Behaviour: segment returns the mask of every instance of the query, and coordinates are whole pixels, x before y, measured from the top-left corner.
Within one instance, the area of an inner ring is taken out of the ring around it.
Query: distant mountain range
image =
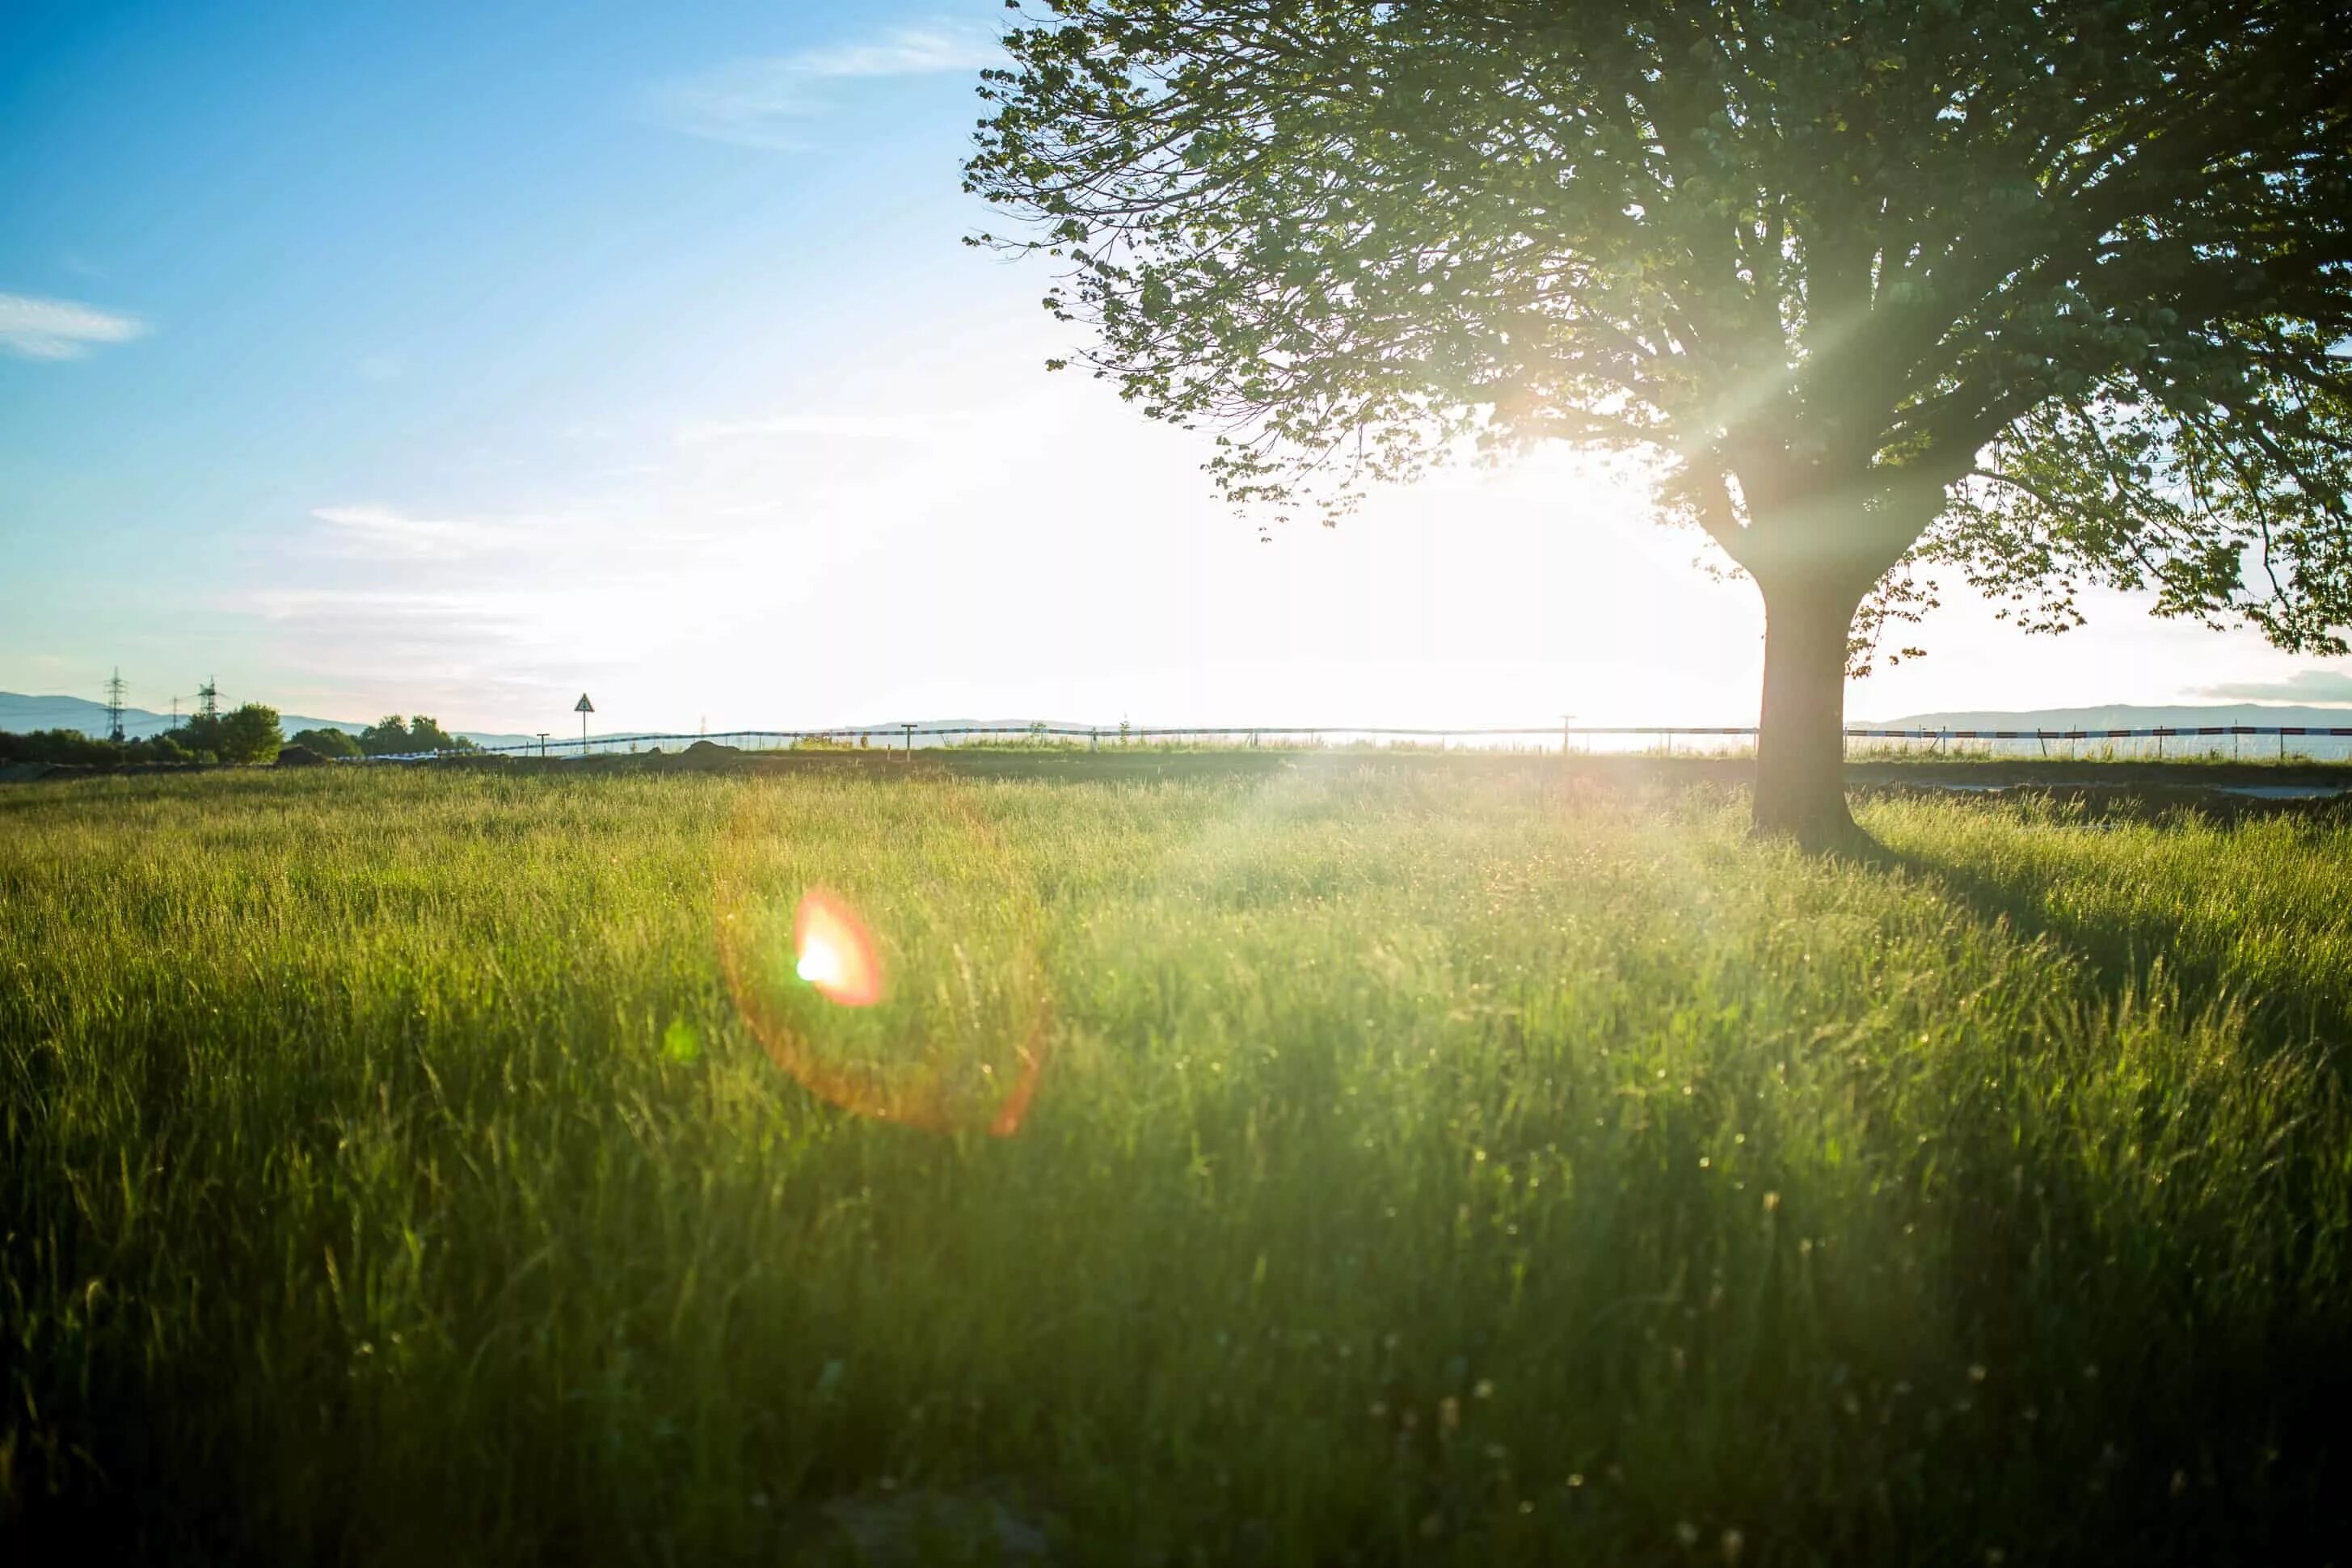
[[[2160,706],[2117,705],[2021,710],[1978,710],[1922,713],[1887,720],[1849,717],[1849,725],[1870,728],[2065,730],[2175,728],[2180,729],[2214,726],[2352,727],[2352,706],[2320,707],[2236,703]]]

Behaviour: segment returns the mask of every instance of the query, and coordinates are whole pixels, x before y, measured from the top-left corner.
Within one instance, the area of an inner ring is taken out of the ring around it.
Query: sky
[[[214,676],[224,699],[352,720],[421,710],[456,729],[564,732],[585,689],[605,731],[829,726],[953,716],[1206,724],[1750,723],[1756,710],[1763,616],[1751,586],[1700,571],[1703,541],[1654,525],[1639,483],[1561,450],[1378,495],[1343,528],[1259,529],[1213,498],[1202,437],[1148,422],[1085,374],[1043,370],[1078,341],[1037,308],[1050,274],[961,244],[992,217],[959,185],[1001,0],[769,0],[764,4],[10,4],[0,62],[0,689],[94,697],[119,665],[134,705],[161,710]],[[1960,591],[1909,638],[1930,655],[1853,685],[1852,715],[2231,698],[2352,700],[2352,663],[2284,656],[2252,636],[2153,621],[2132,597],[2089,595],[2090,626],[2058,638],[2020,637]]]

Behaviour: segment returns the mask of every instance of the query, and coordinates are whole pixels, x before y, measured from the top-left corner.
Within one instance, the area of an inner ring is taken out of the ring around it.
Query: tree
[[[221,762],[230,763],[266,763],[274,760],[284,743],[276,709],[258,703],[246,703],[219,720],[219,739],[214,749]]]
[[[397,713],[382,717],[375,724],[364,728],[359,739],[359,744],[363,753],[369,755],[398,755],[416,749],[404,717]]]
[[[173,733],[167,731],[126,742],[122,749],[124,761],[133,763],[181,765],[195,761],[195,757]]]
[[[409,721],[410,742],[413,748],[419,751],[449,752],[471,752],[478,749],[473,742],[443,731],[434,717],[417,713]]]
[[[388,755],[436,752],[470,752],[478,750],[477,743],[444,731],[433,717],[420,713],[410,718],[389,714],[363,731],[358,742],[362,752],[370,755]]]
[[[311,728],[296,733],[288,743],[303,747],[320,757],[333,759],[356,758],[363,754],[359,742],[344,730],[328,728]]]
[[[55,763],[99,767],[110,766],[121,760],[121,745],[103,738],[90,737],[77,730],[60,728],[18,733],[0,731],[0,763],[24,762]]]
[[[2352,615],[2352,28],[2342,7],[2284,0],[1436,0],[1408,5],[1339,0],[1041,0],[1008,30],[1011,68],[992,70],[967,186],[1024,219],[1021,234],[972,240],[1060,259],[1047,309],[1093,328],[1086,360],[1148,416],[1215,432],[1213,479],[1234,501],[1340,516],[1367,481],[1404,479],[1472,445],[1495,456],[1550,439],[1643,455],[1668,520],[1696,524],[1759,586],[1768,616],[1755,808],[1759,826],[1831,845],[1853,833],[1842,790],[1843,685],[1891,620],[1917,617],[1923,568],[1955,569],[2036,631],[2074,625],[2082,584],[2153,589],[2156,614],[2254,626],[2285,649],[2341,653]]]
[[[198,712],[186,718],[173,733],[191,754],[217,757],[225,720],[217,713]]]

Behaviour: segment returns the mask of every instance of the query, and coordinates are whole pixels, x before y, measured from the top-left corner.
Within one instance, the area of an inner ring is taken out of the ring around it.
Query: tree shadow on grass
[[[2029,861],[2011,862],[2006,877],[1956,853],[1937,855],[1888,845],[1864,834],[1841,856],[1873,869],[1903,875],[1987,921],[1999,923],[2027,940],[2045,939],[2079,961],[2095,995],[2111,1005],[2165,990],[2191,1013],[2234,1006],[2242,1012],[2249,1038],[2267,1050],[2352,1041],[2352,977],[2319,962],[2297,962],[2255,975],[2238,961],[2229,942],[2193,931],[2176,908],[2143,902],[2124,912],[2071,903],[2060,896],[2063,879]],[[2231,826],[2256,819],[2284,817],[2327,825],[2352,825],[2352,807],[2339,801],[2265,801],[2202,796],[2190,804],[2118,790],[2083,797],[2081,823],[2089,828],[2110,825],[2181,826],[2184,812],[2193,810],[2204,823]],[[2352,1078],[2352,1053],[2328,1048],[2326,1058],[2337,1075]]]
[[[1840,852],[1848,864],[1899,876],[1970,915],[2074,960],[2066,998],[2118,1021],[2159,1001],[2180,1023],[2233,1014],[2248,1050],[2227,1073],[2265,1074],[2273,1063],[2303,1089],[2263,1121],[2258,1148],[2246,1123],[2201,1102],[2214,1080],[2127,1075],[2134,1087],[2118,1090],[2112,1034],[2091,1032],[2070,1061],[2063,1038],[2017,1040],[2017,1056],[1957,1063],[1939,1088],[1933,1218],[1948,1247],[1942,1291],[1995,1363],[2043,1364],[2042,1442],[2058,1436],[2053,1410],[2069,1400],[2089,1416],[2068,1461],[2046,1447],[2041,1467],[2072,1470],[2075,1508],[2145,1561],[2255,1560],[2299,1551],[2326,1521],[2352,1466],[2340,1413],[2352,1395],[2352,1327],[2337,1247],[2346,1227],[2339,1140],[2352,1021],[2352,980],[2307,957],[2251,974],[2226,931],[2195,930],[2186,911],[2158,900],[2095,905],[2064,897],[2066,881],[2084,874],[2029,858],[1976,860],[1961,844],[1922,852],[1867,839]],[[2122,799],[2086,805],[2084,822],[2178,823],[2178,805]],[[2105,1384],[2064,1391],[2070,1362],[2104,1372]],[[2344,822],[2346,815],[2289,807],[2289,814]]]

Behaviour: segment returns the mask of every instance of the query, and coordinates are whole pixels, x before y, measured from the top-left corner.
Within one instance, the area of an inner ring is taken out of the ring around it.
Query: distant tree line
[[[103,738],[93,738],[77,730],[61,728],[24,732],[0,731],[0,765],[22,763],[58,763],[100,767],[134,763],[181,763],[216,759],[199,757],[168,733],[119,743]]]
[[[302,730],[288,740],[281,733],[278,711],[265,704],[248,703],[225,713],[193,715],[171,731],[119,742],[65,728],[20,733],[0,731],[0,763],[36,763],[104,767],[129,765],[210,763],[264,764],[278,761],[283,748],[297,748],[320,760],[429,752],[468,752],[479,749],[472,742],[446,733],[431,715],[387,715],[355,736],[342,730],[320,727]]]
[[[435,718],[421,713],[404,719],[399,714],[387,715],[362,731],[353,742],[354,751],[337,754],[392,755],[425,752],[469,752],[480,749],[473,742],[447,732],[441,728]]]
[[[265,704],[248,703],[225,713],[194,715],[183,722],[178,729],[155,735],[118,742],[66,728],[14,734],[0,731],[0,763],[38,762],[101,767],[146,763],[266,763],[276,760],[283,744],[278,710]]]

